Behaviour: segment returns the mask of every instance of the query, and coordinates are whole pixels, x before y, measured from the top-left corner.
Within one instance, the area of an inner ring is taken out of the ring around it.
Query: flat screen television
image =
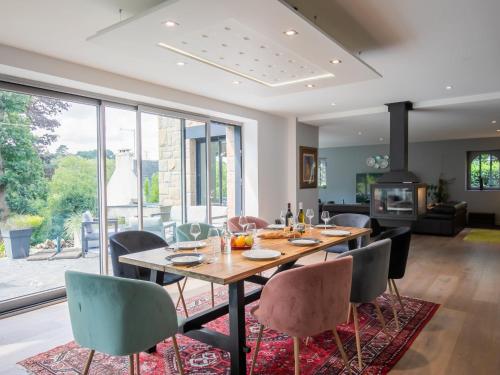
[[[378,178],[384,174],[382,173],[357,173],[356,176],[356,203],[370,203],[370,185],[376,182]]]

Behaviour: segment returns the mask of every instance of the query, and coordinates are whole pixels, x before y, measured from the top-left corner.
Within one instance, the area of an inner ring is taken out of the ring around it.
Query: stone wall
[[[179,119],[169,118],[158,115],[159,137],[159,203],[163,206],[180,206],[182,202],[181,187],[182,168],[181,159],[181,128]]]

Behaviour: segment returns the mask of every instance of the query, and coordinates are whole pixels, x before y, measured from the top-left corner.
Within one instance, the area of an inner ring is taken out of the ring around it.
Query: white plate
[[[248,259],[253,260],[270,260],[278,258],[282,255],[279,251],[263,249],[257,249],[255,250],[249,250],[242,252],[242,256]]]
[[[266,229],[271,229],[275,230],[280,229],[284,229],[285,227],[285,225],[281,224],[271,224],[267,226]]]
[[[202,241],[184,241],[182,242],[178,242],[176,245],[176,247],[180,250],[189,250],[197,248],[202,248],[206,246],[206,242]]]
[[[317,224],[319,225],[315,225],[315,228],[319,229],[323,229],[334,228],[335,226],[330,224],[326,224],[326,226],[325,228],[325,224]]]
[[[205,257],[201,254],[195,253],[188,253],[186,254],[176,254],[167,256],[166,259],[175,265],[189,265],[201,263]]]
[[[343,230],[325,230],[321,232],[322,235],[329,236],[347,236],[351,234],[351,232]]]
[[[309,246],[318,244],[320,241],[313,239],[290,239],[289,242],[297,246]]]

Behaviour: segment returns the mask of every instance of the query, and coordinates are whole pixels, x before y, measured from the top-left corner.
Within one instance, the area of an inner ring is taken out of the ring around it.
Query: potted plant
[[[5,250],[8,257],[12,259],[19,259],[29,256],[31,237],[33,229],[39,227],[43,221],[43,217],[32,215],[13,215],[4,222],[1,226],[2,237],[5,245]]]

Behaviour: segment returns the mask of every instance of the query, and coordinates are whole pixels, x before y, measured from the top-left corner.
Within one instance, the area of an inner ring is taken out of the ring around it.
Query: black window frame
[[[471,186],[471,164],[473,160],[477,157],[481,155],[490,155],[496,157],[500,162],[500,150],[481,150],[479,151],[467,151],[466,163],[466,168],[467,172],[466,177],[466,186],[467,190],[472,191],[500,191],[500,179],[497,187],[490,187],[482,185],[479,187],[475,187]],[[490,167],[491,169],[491,162]],[[481,167],[481,162],[480,165]]]

